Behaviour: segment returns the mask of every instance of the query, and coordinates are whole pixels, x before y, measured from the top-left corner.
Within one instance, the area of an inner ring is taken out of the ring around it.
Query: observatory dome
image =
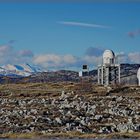
[[[140,87],[140,67],[137,72],[137,76],[139,84]]]
[[[113,51],[111,50],[105,50],[103,54],[103,64],[108,65],[114,64],[115,62],[115,55]]]

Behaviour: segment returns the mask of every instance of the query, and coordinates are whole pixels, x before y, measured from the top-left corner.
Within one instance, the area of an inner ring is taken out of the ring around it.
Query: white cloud
[[[134,52],[126,54],[123,52],[119,52],[121,53],[116,54],[116,59],[117,59],[119,63],[139,63],[140,65],[140,52]]]
[[[20,56],[27,57],[33,57],[33,52],[30,50],[20,50],[19,53]]]
[[[28,62],[29,64],[32,60],[32,58],[31,53],[33,56],[33,53],[31,51],[27,50],[22,50],[18,51],[14,50],[14,47],[12,47],[8,44],[9,45],[1,45],[0,48],[0,65],[11,64],[15,64],[26,63]]]
[[[84,27],[97,28],[110,28],[112,27],[98,24],[92,24],[80,22],[70,21],[60,21],[57,23],[65,25],[78,26]]]
[[[116,53],[116,62],[121,64],[122,63],[128,63],[129,61],[128,55],[123,52],[118,52],[120,53]]]
[[[82,64],[86,64],[94,66],[96,66],[101,63],[102,59],[102,57],[100,56],[96,57],[98,56],[91,56],[77,57],[70,54],[65,55],[49,54],[41,54],[39,55],[34,57],[33,63],[37,65],[39,65],[43,67],[48,69],[51,68],[51,69],[56,68],[54,69],[59,68],[57,69],[68,67],[66,68],[70,67],[69,68],[71,67],[80,68]]]
[[[10,46],[8,45],[3,45],[1,46],[0,47],[0,55],[2,56],[6,55],[14,49]]]
[[[64,62],[70,64],[75,64],[77,62],[77,58],[72,55],[68,54],[69,55],[64,55],[63,58]]]
[[[73,57],[75,56],[69,54],[65,55],[49,54],[41,54],[39,55],[34,57],[34,58],[33,62],[38,65],[40,65],[46,68],[52,67],[51,68],[55,67],[54,68],[58,67],[59,68],[67,66],[74,65],[77,61],[76,57]]]
[[[39,55],[34,57],[33,62],[34,64],[39,65],[45,68],[50,69],[62,69],[66,67],[69,68],[81,68],[82,65],[85,64],[89,65],[91,67],[98,67],[96,66],[102,63],[102,55],[100,56],[92,56],[86,55],[82,57],[77,57],[70,54],[66,55],[50,54],[41,54]],[[121,53],[117,53],[116,56],[117,62],[122,63],[140,63],[140,53],[137,52],[126,54],[123,52],[119,52]]]
[[[133,52],[135,53],[130,53],[129,52],[128,57],[130,61],[130,62],[135,63],[139,63],[140,65],[140,52]]]
[[[43,54],[39,55],[34,58],[34,62],[37,64],[47,63],[51,63],[51,62],[57,65],[58,64],[62,61],[61,60],[60,56],[53,54]]]

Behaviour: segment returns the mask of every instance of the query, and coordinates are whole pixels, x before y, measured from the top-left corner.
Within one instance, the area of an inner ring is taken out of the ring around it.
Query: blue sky
[[[138,63],[140,59],[140,20],[139,16],[140,10],[140,2],[122,2],[118,3],[104,2],[92,2],[88,3],[84,2],[70,3],[63,2],[59,3],[39,2],[34,3],[33,2],[27,3],[0,3],[0,52],[0,56],[5,57],[8,55],[8,58],[0,61],[1,64],[14,63],[25,63],[27,62],[39,65],[48,68],[53,68],[55,69],[64,67],[64,65],[67,67],[79,67],[82,63],[86,63],[92,66],[97,66],[98,63],[100,63],[101,57],[98,52],[102,52],[106,49],[110,49],[114,50],[117,54],[121,54],[121,61],[128,62]],[[94,53],[88,54],[89,50]]]

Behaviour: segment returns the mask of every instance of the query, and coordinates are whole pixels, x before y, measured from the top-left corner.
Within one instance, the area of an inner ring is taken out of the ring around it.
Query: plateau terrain
[[[56,83],[52,82],[44,83],[34,83],[6,84],[0,85],[0,138],[33,138],[37,137],[42,138],[54,137],[75,138],[75,137],[82,138],[140,138],[140,87],[136,86],[125,86],[119,85],[107,87],[102,86],[92,83],[86,79],[81,82],[62,82]]]

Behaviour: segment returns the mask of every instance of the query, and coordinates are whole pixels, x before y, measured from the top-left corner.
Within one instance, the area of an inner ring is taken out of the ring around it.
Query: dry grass
[[[100,97],[102,96],[106,96],[107,90],[107,88],[106,87],[86,82],[80,83],[68,82],[64,83],[64,82],[57,83],[53,83],[49,82],[51,83],[33,83],[15,84],[6,84],[0,85],[0,95],[2,96],[6,96],[10,98],[13,97],[33,97],[31,96],[40,97],[38,96],[55,97],[60,96],[62,91],[69,92],[74,91],[74,93],[81,95],[87,96],[87,98],[90,97],[96,96]],[[139,94],[140,90],[139,88],[135,86],[129,87],[125,87],[119,86],[121,87],[113,87],[112,89],[112,93],[109,95],[118,95],[118,91],[119,93],[119,95],[127,96],[131,96],[135,98],[139,98]],[[123,89],[126,89],[126,91],[123,91]],[[135,88],[136,90],[136,91],[134,90]],[[133,92],[133,96],[132,93],[132,91]],[[123,93],[125,92],[126,94]],[[133,91],[132,90],[133,88]]]
[[[112,133],[107,135],[103,135],[101,136],[108,139],[115,138],[140,138],[140,132],[132,132],[130,133]]]
[[[46,133],[44,134],[40,132],[26,133],[22,133],[16,134],[18,133],[12,133],[2,134],[1,133],[0,138],[10,138],[14,139],[21,138],[27,139],[40,138],[103,138],[107,139],[118,138],[122,139],[120,138],[140,138],[140,134],[139,132],[127,133],[119,133],[103,134],[98,134],[94,133],[86,134],[75,131],[71,131],[73,132],[62,133],[64,132],[58,133]]]
[[[15,139],[19,138],[20,140],[20,138],[29,139],[35,138],[41,136],[42,134],[38,132],[34,132],[32,133],[8,133],[2,134],[1,133],[0,138],[10,138]]]

